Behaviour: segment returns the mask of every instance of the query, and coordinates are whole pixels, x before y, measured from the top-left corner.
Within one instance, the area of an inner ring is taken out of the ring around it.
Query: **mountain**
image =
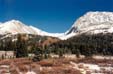
[[[32,34],[36,34],[36,32],[31,28],[20,22],[15,20],[12,20],[1,24],[0,27],[0,34],[5,34],[9,33],[14,34],[23,33]]]
[[[62,40],[53,44],[51,44],[52,49],[56,50],[61,49],[67,54],[68,53],[76,54],[76,56],[81,55],[85,55],[87,57],[95,55],[103,55],[101,56],[105,55],[110,56],[108,55],[112,56],[111,55],[113,56],[113,12],[89,12],[87,13],[78,19],[77,20],[67,32],[65,32],[65,35],[70,36],[68,35],[72,35],[66,40]],[[68,50],[68,51],[66,50],[67,48]]]
[[[36,35],[45,36],[56,37],[62,40],[65,40],[77,35],[85,33],[87,34],[91,34],[106,33],[113,33],[113,12],[89,12],[87,13],[76,20],[75,22],[69,30],[64,33],[50,33],[43,31],[42,30],[35,27],[26,25],[21,22],[17,20],[12,20],[4,23],[0,23],[0,35],[9,34],[7,33],[14,34],[23,33],[28,34],[32,34]]]
[[[112,33],[113,31],[113,12],[89,12],[87,13],[78,19],[72,26],[69,31],[66,32],[66,34],[77,33],[75,34],[80,34],[85,33],[90,34],[105,33]]]
[[[69,38],[74,34],[65,35],[67,34],[63,33],[50,33],[43,31],[42,30],[37,28],[33,26],[29,26],[24,24],[21,22],[17,20],[12,20],[4,23],[0,23],[0,35],[9,34],[10,33],[11,34],[15,34],[13,35],[21,33],[19,34],[32,34],[36,35],[45,36],[56,37],[62,40]]]
[[[41,30],[37,28],[32,26],[28,26],[17,20],[12,20],[4,23],[0,23],[0,34],[2,35],[11,33],[9,34],[20,34],[18,33],[23,34],[21,33],[26,34],[31,34],[38,35],[45,36],[58,37],[59,38],[65,34],[63,33],[49,33]]]

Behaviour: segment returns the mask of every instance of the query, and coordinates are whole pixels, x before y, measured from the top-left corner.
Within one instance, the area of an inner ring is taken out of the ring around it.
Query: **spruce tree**
[[[27,42],[26,41],[22,39],[21,35],[19,34],[17,39],[16,46],[16,57],[18,58],[23,57],[27,57],[28,55],[27,46]]]

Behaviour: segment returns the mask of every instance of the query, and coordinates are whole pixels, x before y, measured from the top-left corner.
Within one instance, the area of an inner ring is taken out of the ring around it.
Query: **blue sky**
[[[113,0],[0,0],[0,21],[3,22],[14,19],[17,20],[19,20],[26,24],[35,26],[35,27],[39,28],[48,32],[64,32],[70,28],[77,18],[81,16],[87,12],[90,11],[113,11]]]

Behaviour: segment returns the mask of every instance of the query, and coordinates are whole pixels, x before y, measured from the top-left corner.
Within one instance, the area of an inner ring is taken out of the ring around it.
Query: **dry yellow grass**
[[[95,64],[94,63],[99,65],[100,66],[106,66],[108,62],[109,63],[112,63],[113,61],[113,60],[97,60],[89,58],[85,59],[77,59],[79,60],[74,59],[64,58],[50,59],[46,59],[41,61],[35,62],[33,62],[27,58],[19,58],[15,59],[11,59],[5,60],[0,61],[0,64],[5,65],[9,65],[9,69],[11,74],[19,74],[19,72],[25,73],[31,70],[32,71],[37,73],[38,74],[81,74],[80,70],[79,70],[76,68],[72,68],[75,67],[75,65],[73,66],[74,65],[69,63],[71,62],[76,63],[76,64],[82,62],[87,63],[91,63]],[[79,68],[84,68],[84,70],[85,70],[89,69],[85,67],[85,69],[82,64],[76,66],[78,67]],[[109,72],[103,69],[102,71],[105,73],[108,73],[109,74]],[[91,73],[90,71],[86,71],[86,74],[91,74]],[[2,72],[5,73],[5,70]]]

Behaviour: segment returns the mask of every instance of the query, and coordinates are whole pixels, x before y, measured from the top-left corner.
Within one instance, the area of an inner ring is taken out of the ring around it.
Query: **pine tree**
[[[23,57],[27,57],[28,55],[27,46],[27,42],[26,41],[22,39],[21,35],[19,34],[17,39],[18,39],[16,43],[16,57],[18,58]]]

